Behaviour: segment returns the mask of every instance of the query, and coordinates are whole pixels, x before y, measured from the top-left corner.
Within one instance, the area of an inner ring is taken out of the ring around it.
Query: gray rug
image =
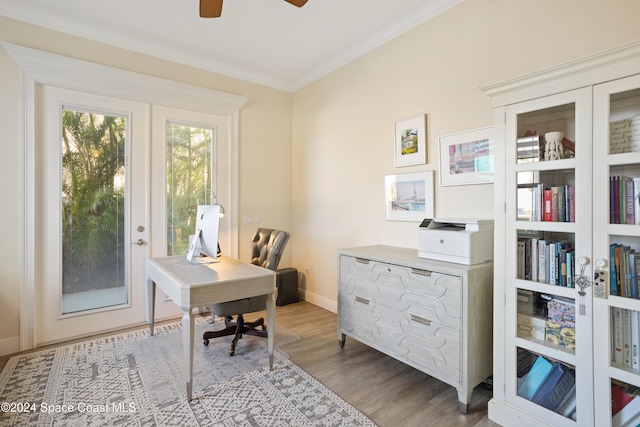
[[[208,347],[203,346],[200,338],[203,331],[212,327],[201,320],[196,327],[194,361],[193,401],[189,403],[186,399],[181,332],[179,323],[158,327],[154,337],[149,337],[147,329],[15,356],[9,360],[0,375],[0,402],[4,402],[0,414],[0,426],[295,426],[374,426],[368,418],[290,361],[282,352],[276,351],[273,371],[269,370],[265,339],[247,336],[242,339],[233,357],[228,356],[230,337],[212,340]],[[276,345],[296,339],[295,335],[276,325]]]

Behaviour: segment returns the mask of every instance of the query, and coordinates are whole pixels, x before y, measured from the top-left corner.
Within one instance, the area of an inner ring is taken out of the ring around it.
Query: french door
[[[36,144],[36,246],[33,250],[36,261],[36,306],[34,336],[36,346],[145,322],[144,285],[144,261],[148,253],[148,233],[147,202],[148,186],[149,104],[101,96],[41,85],[39,89],[39,108]]]
[[[217,115],[155,105],[41,85],[39,89],[39,121],[36,140],[36,247],[34,251],[36,270],[36,307],[34,323],[34,342],[36,346],[140,324],[147,321],[144,266],[146,258],[152,256],[178,255],[184,252],[195,224],[195,211],[198,204],[227,203],[230,192],[230,131],[227,118]],[[221,217],[219,240],[223,253],[234,256],[231,220]],[[158,319],[182,315],[181,311],[158,291],[155,314]]]

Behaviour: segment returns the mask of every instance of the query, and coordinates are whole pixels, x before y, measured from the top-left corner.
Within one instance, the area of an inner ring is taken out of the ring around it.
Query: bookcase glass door
[[[596,405],[596,426],[635,426],[640,424],[640,351],[640,293],[638,289],[640,264],[640,76],[634,76],[594,86],[594,200],[599,200],[594,206],[594,257],[596,261],[594,301],[595,316],[594,329],[594,341],[602,344],[594,348],[595,378],[595,399],[602,402],[610,401],[611,405]]]
[[[515,357],[506,357],[506,400],[537,415],[550,425],[564,426],[589,425],[592,419],[592,352],[591,321],[593,313],[591,291],[580,297],[576,283],[577,276],[590,274],[591,214],[589,209],[591,197],[590,171],[591,161],[591,89],[581,89],[506,106],[506,159],[507,167],[506,194],[516,196],[506,198],[507,226],[505,237],[517,250],[507,252],[506,276],[507,315],[513,320],[507,328],[507,351]]]

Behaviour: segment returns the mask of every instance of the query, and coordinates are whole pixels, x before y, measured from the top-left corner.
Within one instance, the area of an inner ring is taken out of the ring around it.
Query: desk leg
[[[156,286],[155,282],[150,279],[147,279],[148,301],[147,300],[148,306],[148,311],[150,318],[150,336],[154,336],[154,329],[155,307],[155,300]]]
[[[184,359],[186,370],[186,380],[187,398],[190,403],[192,399],[193,362],[194,329],[194,318],[192,314],[192,309],[185,310],[182,319],[183,348],[184,354]]]
[[[268,341],[269,367],[271,371],[273,368],[273,356],[275,328],[275,303],[274,294],[272,293],[267,296],[267,305],[266,309],[267,313],[267,330],[269,331],[267,337]]]

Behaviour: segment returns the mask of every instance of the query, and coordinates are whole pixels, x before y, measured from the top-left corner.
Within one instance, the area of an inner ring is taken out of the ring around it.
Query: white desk
[[[155,289],[157,284],[183,311],[182,324],[184,359],[186,368],[187,399],[191,402],[192,394],[194,326],[193,308],[260,295],[267,295],[267,318],[269,365],[273,369],[273,338],[275,310],[273,295],[276,285],[276,273],[270,270],[223,256],[219,258],[220,262],[209,264],[192,264],[187,262],[184,255],[147,259],[146,264],[147,285],[149,291],[150,335],[154,334],[154,321]]]

